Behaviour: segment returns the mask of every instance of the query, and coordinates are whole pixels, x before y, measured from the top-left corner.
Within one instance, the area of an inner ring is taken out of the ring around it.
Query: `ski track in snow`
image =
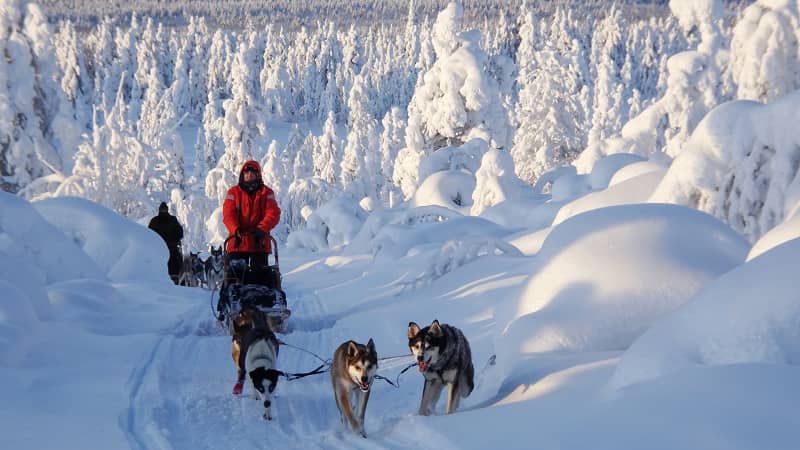
[[[133,373],[129,382],[131,400],[128,412],[119,419],[133,449],[172,449],[331,448],[392,448],[425,447],[452,448],[451,444],[422,423],[416,415],[421,383],[412,371],[406,373],[398,390],[376,379],[366,414],[367,440],[353,433],[341,424],[327,373],[291,381],[281,378],[273,396],[272,421],[264,421],[262,404],[254,399],[252,386],[247,379],[243,395],[234,398],[231,393],[235,378],[235,369],[230,354],[230,338],[215,322],[206,303],[202,303],[179,319],[173,327],[158,339],[151,353]],[[289,333],[278,337],[294,346],[306,349],[327,360],[339,344],[351,337],[340,335],[322,300],[313,292],[294,293],[286,289],[292,314]],[[277,366],[284,371],[296,373],[310,371],[322,363],[313,356],[293,348],[281,346]],[[408,361],[401,359],[383,363],[381,373],[393,380]]]

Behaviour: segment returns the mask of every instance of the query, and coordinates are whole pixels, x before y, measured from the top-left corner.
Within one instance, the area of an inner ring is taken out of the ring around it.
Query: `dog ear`
[[[348,340],[348,352],[347,350],[348,357],[353,357],[358,353],[358,349],[356,344],[354,341],[350,340],[349,342]]]
[[[370,338],[367,344],[367,348],[369,352],[374,353],[376,353],[375,345],[373,340],[374,339]]]
[[[414,322],[410,322],[408,326],[408,337],[409,339],[413,339],[420,331],[420,329],[418,325]]]
[[[442,334],[442,330],[438,321],[439,320],[434,320],[431,325],[429,333],[435,336],[441,336]]]

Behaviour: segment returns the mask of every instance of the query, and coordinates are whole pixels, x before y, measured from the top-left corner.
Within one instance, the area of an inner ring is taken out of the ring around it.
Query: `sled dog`
[[[245,368],[252,382],[256,397],[263,402],[264,410],[263,418],[271,421],[271,394],[275,390],[280,372],[275,369],[279,348],[278,340],[273,332],[266,327],[260,327],[248,331],[243,338],[243,347],[245,352],[244,363]]]
[[[430,326],[421,329],[416,323],[410,322],[408,328],[408,345],[418,364],[419,368],[425,379],[419,411],[420,416],[432,414],[444,386],[448,386],[448,398],[446,414],[451,414],[457,409],[460,398],[469,396],[474,387],[474,370],[471,358],[471,352],[469,344],[462,332],[455,327],[434,320]]]
[[[224,270],[222,246],[218,248],[211,246],[209,257],[204,261],[205,277],[206,283],[209,289],[219,288],[224,278]]]
[[[340,413],[342,422],[349,425],[353,431],[366,438],[364,427],[364,419],[371,386],[378,367],[378,357],[373,340],[370,339],[366,346],[350,340],[340,345],[334,353],[330,373],[336,403]]]
[[[237,395],[241,393],[244,381],[246,377],[246,370],[244,356],[246,356],[248,340],[254,330],[263,329],[269,330],[265,314],[260,310],[253,306],[245,305],[239,312],[235,313],[231,319],[232,331],[232,343],[231,354],[234,364],[237,369],[237,382],[233,390],[233,394]]]

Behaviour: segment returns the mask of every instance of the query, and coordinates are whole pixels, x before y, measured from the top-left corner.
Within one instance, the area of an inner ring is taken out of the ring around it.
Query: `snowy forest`
[[[770,104],[800,87],[800,15],[794,2],[603,2],[522,2],[510,5],[488,0],[446,4],[442,2],[309,2],[302,8],[327,8],[308,17],[291,2],[242,2],[215,15],[215,2],[132,2],[130,7],[102,2],[34,2],[3,0],[0,4],[2,59],[0,70],[0,170],[2,189],[32,200],[69,195],[87,198],[143,223],[166,200],[185,227],[191,248],[203,248],[224,238],[219,207],[227,189],[235,183],[243,160],[261,161],[266,183],[274,189],[284,214],[275,236],[284,241],[293,232],[320,225],[326,204],[355,216],[413,201],[431,175],[446,169],[469,175],[473,190],[449,199],[458,211],[477,216],[503,200],[497,194],[551,201],[573,197],[599,188],[587,177],[597,161],[609,154],[627,153],[665,165],[684,150],[696,126],[714,107],[738,98]],[[661,193],[664,201],[688,205],[718,216],[753,241],[788,215],[786,206],[797,170],[797,159],[764,136],[747,154],[752,162],[732,176],[723,168],[717,177],[684,175]],[[764,174],[774,157],[792,164],[775,178]],[[487,187],[488,182],[506,183],[505,188]]]

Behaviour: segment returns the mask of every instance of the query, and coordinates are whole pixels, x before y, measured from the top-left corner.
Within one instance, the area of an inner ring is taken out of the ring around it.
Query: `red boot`
[[[242,393],[243,387],[243,382],[239,381],[234,386],[232,393],[234,395],[239,395]]]

